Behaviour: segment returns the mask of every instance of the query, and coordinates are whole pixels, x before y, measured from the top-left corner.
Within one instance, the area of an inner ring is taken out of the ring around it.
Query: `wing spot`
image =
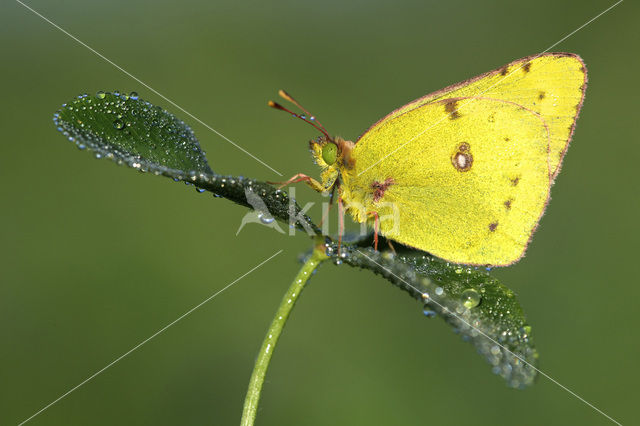
[[[546,94],[544,91],[540,91],[538,97],[539,100],[543,100],[545,98]]]
[[[520,180],[520,178],[518,175],[517,177],[510,179],[512,186],[517,186]]]
[[[530,71],[531,67],[531,62],[527,62],[523,67],[523,69],[522,67],[524,73],[528,73]]]
[[[492,222],[494,223],[490,223],[488,227],[491,232],[495,232],[498,226],[498,222]]]
[[[509,137],[505,137],[504,140],[505,142],[509,142],[510,140],[510,138]]]
[[[457,110],[457,101],[450,101],[445,103],[445,110],[448,114],[449,112],[449,117],[452,121],[453,120],[460,117],[460,114]]]
[[[491,123],[495,122],[495,114],[493,113],[488,116],[488,122],[492,122]]]
[[[383,196],[386,191],[391,185],[395,183],[393,178],[386,178],[384,182],[374,181],[371,184],[371,189],[373,189],[373,198],[374,202],[378,202]]]
[[[506,210],[510,210],[511,209],[512,201],[513,200],[506,200],[504,203],[504,205],[506,209]]]
[[[507,66],[503,67],[500,71],[500,75],[505,76],[508,72],[508,67]]]
[[[473,162],[473,157],[470,151],[470,146],[467,142],[463,142],[458,146],[456,151],[451,158],[451,162],[456,169],[461,172],[465,172],[471,169]]]

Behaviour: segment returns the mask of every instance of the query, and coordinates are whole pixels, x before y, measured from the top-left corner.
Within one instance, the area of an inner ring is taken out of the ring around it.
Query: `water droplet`
[[[116,119],[113,123],[114,128],[119,130],[123,129],[125,125],[123,121],[119,119]]]
[[[436,316],[437,315],[436,312],[426,305],[425,305],[423,309],[423,314],[428,318],[432,318]]]
[[[260,221],[264,224],[270,224],[274,222],[275,220],[272,216],[268,215],[263,215],[260,217]]]
[[[443,288],[441,287],[437,287],[435,290],[435,294],[439,296],[443,294],[444,292]]]
[[[479,305],[481,300],[481,295],[474,289],[470,289],[463,290],[461,297],[464,306],[469,309],[473,308]]]
[[[129,96],[130,96],[130,99],[134,100],[138,100],[139,98],[139,96],[137,92],[133,91],[132,91]]]
[[[205,192],[205,189],[199,188],[196,187],[195,189],[198,193],[202,193]]]
[[[103,99],[107,96],[106,95],[104,91],[99,91],[96,93],[96,97],[99,99]]]
[[[382,253],[382,258],[386,260],[393,260],[394,256],[395,256],[393,252],[389,251],[387,251]]]

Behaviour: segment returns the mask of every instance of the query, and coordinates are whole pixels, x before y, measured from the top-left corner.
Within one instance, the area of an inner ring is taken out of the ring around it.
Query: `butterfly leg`
[[[334,204],[333,202],[337,186],[338,185],[333,185],[332,189],[329,195],[330,198],[328,208],[324,212],[319,224],[321,226],[322,226]]]
[[[318,192],[322,192],[326,189],[316,180],[307,175],[299,173],[295,175],[287,181],[283,182],[266,182],[270,184],[279,185],[278,190],[286,186],[291,184],[300,182],[304,182],[313,189]]]
[[[397,253],[391,241],[387,239],[387,243],[390,249],[393,253],[395,256]]]
[[[338,242],[338,254],[340,254],[341,244],[342,240],[342,236],[344,232],[344,217],[343,202],[341,197],[339,195],[338,200],[338,211],[339,221]]]
[[[379,217],[378,212],[374,211],[371,211],[366,214],[374,217],[374,248],[377,252],[378,248],[378,244],[379,224]]]

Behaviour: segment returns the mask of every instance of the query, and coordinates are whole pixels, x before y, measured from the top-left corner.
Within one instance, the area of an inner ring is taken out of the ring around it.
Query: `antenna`
[[[271,108],[282,110],[289,113],[293,116],[300,119],[309,124],[325,135],[328,141],[333,141],[329,134],[319,122],[315,121],[315,118],[311,116],[308,120],[306,116],[298,114],[273,101],[269,101],[267,106],[273,107]],[[293,101],[293,98],[282,97],[288,100],[291,99],[294,104],[298,106],[297,102]],[[300,107],[305,112],[310,115],[304,108]],[[286,94],[283,90],[281,93]],[[317,122],[320,126],[316,125]]]
[[[285,91],[281,89],[278,93],[280,97],[294,104],[308,115],[310,120],[316,122],[324,132],[328,133],[328,132],[321,123],[317,120],[316,120],[314,116],[298,102],[290,95]]]

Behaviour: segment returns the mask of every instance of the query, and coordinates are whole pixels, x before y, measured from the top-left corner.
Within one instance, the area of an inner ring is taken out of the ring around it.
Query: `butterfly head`
[[[311,152],[317,165],[323,168],[332,167],[339,169],[353,167],[353,161],[350,154],[355,143],[346,140],[338,136],[334,138],[329,138],[325,136],[321,136],[309,142]]]
[[[287,112],[293,116],[311,125],[323,134],[322,136],[310,141],[310,149],[316,163],[323,169],[322,176],[324,187],[328,189],[336,182],[344,167],[353,168],[353,161],[350,154],[354,145],[352,141],[347,141],[340,137],[331,137],[328,132],[320,122],[307,110],[303,107],[291,96],[286,92],[280,89],[279,96],[297,106],[304,113],[296,113],[281,105],[273,101],[269,101],[268,105],[273,108]]]

